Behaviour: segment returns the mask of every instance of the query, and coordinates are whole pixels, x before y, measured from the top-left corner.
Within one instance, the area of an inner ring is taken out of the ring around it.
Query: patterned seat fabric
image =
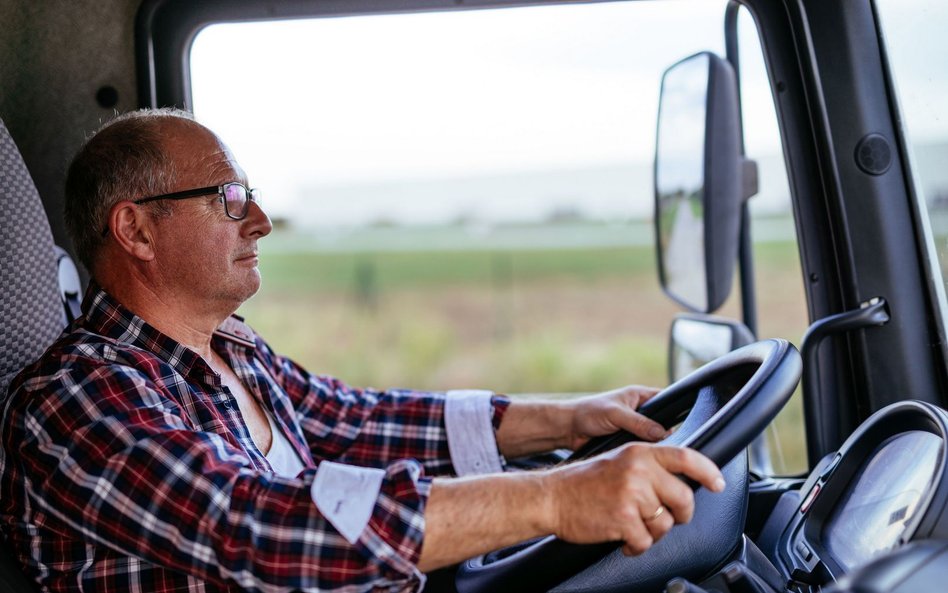
[[[0,122],[0,329],[0,392],[5,392],[11,380],[19,370],[37,358],[56,339],[63,327],[63,312],[58,286],[58,274],[53,240],[48,221],[36,188],[19,152],[4,124]]]
[[[5,393],[10,382],[19,370],[40,356],[61,332],[64,322],[63,305],[59,294],[57,265],[52,234],[37,190],[19,152],[2,121],[0,121],[0,393]],[[31,593],[36,589],[22,574],[4,541],[0,537],[0,591],[7,593]]]

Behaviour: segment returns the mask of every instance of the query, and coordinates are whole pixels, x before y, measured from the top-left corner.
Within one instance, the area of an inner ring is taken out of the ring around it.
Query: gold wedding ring
[[[659,506],[657,510],[650,516],[644,519],[645,522],[650,522],[655,520],[663,514],[665,510],[665,506]]]

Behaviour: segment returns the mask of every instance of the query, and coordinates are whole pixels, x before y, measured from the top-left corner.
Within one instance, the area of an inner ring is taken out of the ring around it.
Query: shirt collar
[[[84,328],[100,335],[150,351],[164,360],[183,375],[189,374],[197,364],[205,371],[209,370],[205,362],[194,351],[161,332],[127,309],[110,294],[93,282],[89,283],[82,305],[84,319],[81,323]],[[238,315],[231,315],[215,332],[214,337],[224,340],[245,348],[255,349],[254,334]]]

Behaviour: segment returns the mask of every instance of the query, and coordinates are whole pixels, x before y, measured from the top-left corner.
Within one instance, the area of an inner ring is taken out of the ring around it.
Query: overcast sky
[[[666,66],[702,49],[723,53],[724,0],[679,0],[668,2],[623,2],[242,24],[214,25],[198,35],[191,54],[195,115],[229,142],[255,184],[264,188],[269,211],[283,217],[307,207],[307,194],[319,189],[443,178],[466,178],[515,172],[581,169],[594,167],[648,165],[652,159],[660,77]],[[749,155],[779,154],[778,136],[755,29],[749,18],[741,19],[745,132]],[[318,215],[332,223],[333,212],[325,209]],[[886,0],[886,4],[904,6],[904,0]]]

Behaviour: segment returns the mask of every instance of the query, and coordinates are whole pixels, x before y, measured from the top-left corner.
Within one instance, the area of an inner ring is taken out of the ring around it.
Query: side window
[[[741,97],[746,155],[758,163],[759,193],[750,200],[751,219],[758,314],[758,336],[763,337],[784,337],[799,347],[808,325],[808,315],[785,161],[775,111],[774,102],[756,26],[747,10],[742,7],[739,18]],[[801,392],[799,387],[787,407],[780,413],[767,432],[771,458],[775,473],[782,475],[798,474],[807,470],[806,444]]]
[[[875,4],[899,108],[906,153],[921,216],[924,243],[928,248],[933,288],[938,298],[944,335],[948,333],[948,304],[945,280],[948,276],[948,169],[945,165],[948,154],[948,119],[945,115],[945,98],[948,93],[948,37],[944,36],[948,22],[948,6],[937,0],[919,0],[911,2],[876,0]]]
[[[656,275],[652,231],[652,166],[659,84],[664,67],[702,49],[723,53],[724,1],[689,0],[670,3],[616,2],[216,25],[198,34],[190,57],[196,117],[223,135],[263,195],[275,232],[261,242],[262,290],[241,312],[278,349],[314,371],[336,375],[352,384],[437,389],[476,387],[508,392],[592,392],[630,383],[665,385],[668,327],[676,308],[661,292]]]

